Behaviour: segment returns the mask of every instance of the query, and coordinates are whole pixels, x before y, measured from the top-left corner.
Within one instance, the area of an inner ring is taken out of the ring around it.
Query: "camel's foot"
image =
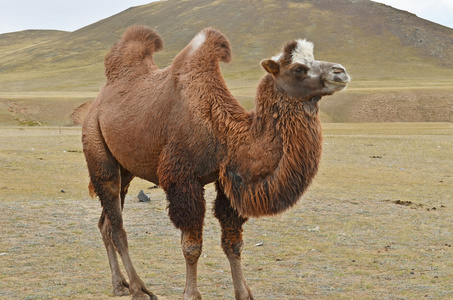
[[[202,300],[201,294],[198,291],[190,294],[188,293],[184,293],[182,299],[183,300]]]
[[[132,293],[132,300],[157,300],[157,296],[155,295],[150,291],[143,285],[142,285],[138,291],[134,293]]]
[[[235,299],[238,300],[254,300],[254,298],[249,287],[244,283],[245,289],[241,291],[236,291],[235,294]]]
[[[150,293],[149,294],[141,292],[142,293],[137,293],[133,295],[131,299],[134,300],[157,300],[158,298],[154,294]]]
[[[243,295],[239,297],[235,297],[236,300],[253,300],[255,299],[251,293],[248,295]]]
[[[120,286],[113,288],[113,294],[117,296],[125,296],[130,295],[129,289],[126,287],[123,286],[119,287]]]
[[[158,298],[142,284],[140,284],[138,288],[135,288],[136,292],[132,292],[132,297],[130,297],[134,300],[157,300]],[[124,278],[121,278],[115,282],[113,291],[114,295],[119,296],[126,296],[131,294],[130,287],[129,285]]]
[[[120,277],[116,279],[118,280],[114,280],[113,285],[113,291],[114,295],[119,296],[125,296],[130,295],[129,289],[129,285],[125,279],[121,277]]]

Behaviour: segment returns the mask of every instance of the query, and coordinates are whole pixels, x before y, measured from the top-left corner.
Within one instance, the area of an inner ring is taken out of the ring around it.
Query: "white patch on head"
[[[204,32],[200,32],[194,37],[191,43],[192,47],[191,49],[191,53],[195,52],[195,51],[201,47],[206,40],[206,36]]]
[[[297,62],[304,63],[308,60],[314,60],[314,58],[313,51],[314,47],[313,43],[308,41],[304,39],[298,39],[297,42],[297,46],[295,50],[293,51],[292,56],[292,61],[293,63]]]
[[[314,53],[313,55],[314,43],[310,42],[305,39],[298,39],[297,42],[297,46],[294,50],[292,54],[292,63],[298,62],[303,64],[307,64],[308,61],[314,61]],[[283,57],[283,53],[282,52],[270,58],[274,61],[277,62]]]
[[[278,62],[283,55],[283,53],[280,53],[276,55],[271,58],[271,60],[276,61],[274,62]]]

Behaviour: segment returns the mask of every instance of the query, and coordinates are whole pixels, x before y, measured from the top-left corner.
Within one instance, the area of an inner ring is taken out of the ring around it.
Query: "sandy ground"
[[[271,218],[252,219],[245,225],[244,272],[256,299],[453,299],[453,266],[451,221],[453,216],[453,157],[453,126],[447,123],[403,124],[325,124],[324,152],[320,171],[311,188],[295,208],[282,215]],[[80,144],[80,128],[16,128],[1,128],[0,162],[3,171],[0,176],[0,299],[113,299],[106,253],[96,226],[100,211],[99,201],[89,198],[86,191],[87,177]],[[184,288],[185,274],[184,260],[179,246],[180,234],[171,224],[167,216],[165,195],[161,189],[149,189],[152,184],[136,179],[131,187],[125,206],[124,217],[132,258],[138,271],[148,288],[164,299],[180,299]],[[199,265],[199,287],[204,299],[234,299],[228,263],[220,247],[220,227],[211,213],[214,190],[211,185],[206,187],[207,211],[205,222],[203,253]],[[141,189],[151,197],[151,203],[139,203],[136,197]]]

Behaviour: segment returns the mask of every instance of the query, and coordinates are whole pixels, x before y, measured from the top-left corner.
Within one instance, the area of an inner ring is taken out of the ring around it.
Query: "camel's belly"
[[[129,126],[123,126],[122,130],[115,133],[103,133],[107,146],[119,164],[136,176],[147,180],[157,184],[159,183],[157,172],[159,161],[159,157],[163,147],[157,142],[158,138],[151,136],[136,128],[129,128]]]

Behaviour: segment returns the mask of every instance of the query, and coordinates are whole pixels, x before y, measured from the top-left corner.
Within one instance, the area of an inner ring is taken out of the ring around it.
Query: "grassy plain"
[[[252,219],[245,226],[245,246],[243,257],[245,275],[257,299],[445,299],[453,297],[453,234],[451,228],[453,213],[453,125],[449,123],[398,123],[394,124],[324,124],[324,151],[320,171],[312,186],[297,206],[283,215],[271,218]],[[112,296],[108,262],[96,225],[100,210],[100,204],[86,195],[88,179],[80,142],[80,128],[36,127],[0,127],[0,159],[2,172],[0,176],[0,299],[108,299]],[[161,189],[147,189],[153,184],[137,179],[132,184],[125,206],[124,217],[132,255],[139,273],[149,288],[165,299],[180,299],[184,286],[185,267],[179,244],[180,235],[167,218],[165,195]],[[233,292],[228,263],[221,250],[219,225],[210,212],[214,196],[213,186],[206,186],[206,196],[208,208],[205,224],[203,253],[199,265],[199,286],[204,299],[233,299]],[[153,200],[147,204],[137,202],[136,196],[142,188]]]
[[[395,80],[373,81],[362,80],[352,81],[346,91],[330,96],[324,97],[320,103],[321,117],[324,122],[340,122],[344,123],[363,122],[453,122],[453,81],[439,79],[428,82],[412,78],[405,80]],[[0,126],[20,125],[31,126],[70,126],[74,124],[71,114],[81,105],[94,99],[97,95],[99,88],[105,83],[99,83],[96,90],[87,89],[86,91],[42,91],[0,92]],[[227,78],[227,84],[233,94],[241,103],[248,110],[253,108],[255,95],[260,76],[246,80]]]

